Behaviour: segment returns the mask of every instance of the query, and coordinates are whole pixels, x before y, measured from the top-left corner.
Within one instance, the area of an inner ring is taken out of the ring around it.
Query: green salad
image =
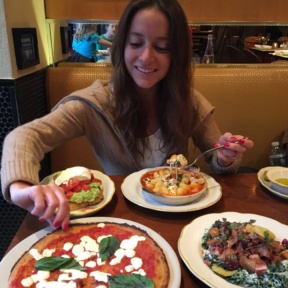
[[[211,228],[205,230],[202,240],[202,248],[205,250],[203,262],[215,273],[230,283],[243,287],[267,288],[277,287],[288,288],[288,240],[284,238],[281,242],[276,240],[274,233],[266,228],[256,225],[254,219],[247,222],[230,222],[223,218],[222,221],[218,220],[213,224]]]

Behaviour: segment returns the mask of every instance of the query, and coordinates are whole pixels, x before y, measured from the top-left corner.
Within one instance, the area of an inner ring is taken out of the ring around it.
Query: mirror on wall
[[[225,25],[225,23],[213,24],[196,24],[192,23],[188,25],[192,27],[193,41],[193,53],[195,57],[192,59],[199,59],[195,62],[201,62],[207,43],[207,39],[209,34],[213,35],[215,59],[215,63],[239,63],[230,54],[230,50],[229,46],[233,46],[239,50],[244,54],[244,49],[247,48],[257,55],[263,63],[269,63],[278,59],[279,58],[272,55],[276,51],[272,49],[256,50],[253,48],[255,44],[265,44],[265,47],[276,47],[281,50],[281,44],[284,43],[278,39],[281,37],[288,36],[288,25],[279,25],[272,23],[255,24],[251,23],[238,23]],[[63,26],[63,21],[59,22],[58,20],[48,20],[49,32],[51,36],[52,62],[55,63],[69,57],[71,54],[63,55],[61,47],[59,47],[61,40],[57,35],[60,26]],[[85,20],[68,20],[64,23],[72,29],[71,38],[75,34],[78,25],[83,23],[96,24],[95,33],[102,35],[106,33],[107,29],[110,24],[117,25],[117,21]],[[102,49],[98,49],[96,52],[98,61],[102,61],[107,59],[109,55],[109,48],[102,46]],[[246,47],[245,40],[248,37],[253,37],[255,43],[250,43],[250,47]],[[283,59],[288,61],[288,57]],[[51,31],[55,30],[54,35]],[[267,41],[263,42],[265,38]]]
[[[193,42],[193,52],[201,62],[207,43],[208,34],[213,34],[215,59],[215,63],[241,63],[231,55],[231,51],[230,49],[239,51],[245,55],[245,50],[249,50],[260,58],[261,63],[269,63],[278,59],[272,55],[275,52],[274,47],[280,50],[283,43],[282,37],[288,37],[288,26],[271,25],[267,26],[261,25],[207,25],[193,26],[192,24]],[[245,58],[242,63],[251,63]],[[256,48],[260,45],[262,48],[254,49],[256,44]],[[249,41],[249,46],[246,42]]]

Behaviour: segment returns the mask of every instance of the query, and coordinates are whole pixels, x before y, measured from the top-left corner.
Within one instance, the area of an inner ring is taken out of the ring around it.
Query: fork
[[[181,166],[178,168],[185,169],[194,165],[198,160],[200,158],[206,154],[210,153],[211,152],[222,148],[226,146],[224,145],[219,145],[221,146],[214,147],[210,149],[203,152],[197,156],[193,162],[185,166]],[[233,142],[233,144],[237,144],[239,143],[238,139],[237,141]],[[243,137],[243,139],[248,139],[248,137]]]

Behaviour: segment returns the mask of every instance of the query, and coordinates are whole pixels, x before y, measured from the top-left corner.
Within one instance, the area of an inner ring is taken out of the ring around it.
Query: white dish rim
[[[268,170],[268,171],[277,168],[275,169],[284,168],[280,166],[268,166],[259,170],[257,174],[259,182],[268,190],[274,194],[275,195],[280,197],[281,198],[288,200],[288,195],[283,194],[271,188],[270,183],[265,180],[263,176],[265,171]]]
[[[156,167],[143,169],[139,171],[133,173],[127,176],[122,183],[121,188],[124,197],[133,203],[139,206],[153,210],[157,211],[166,212],[187,212],[200,210],[212,206],[220,200],[222,196],[222,189],[219,183],[215,181],[215,179],[210,176],[206,174],[201,172],[207,182],[207,191],[203,195],[193,202],[188,204],[176,206],[162,204],[147,198],[145,200],[145,196],[142,195],[142,188],[140,182],[140,177],[148,171],[153,170],[160,168],[166,167],[165,165],[160,167]]]

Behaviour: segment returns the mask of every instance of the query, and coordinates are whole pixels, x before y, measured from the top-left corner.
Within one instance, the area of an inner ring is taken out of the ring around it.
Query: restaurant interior
[[[186,13],[193,37],[194,80],[197,89],[216,106],[216,119],[221,129],[239,131],[242,135],[246,135],[255,142],[255,148],[246,153],[241,172],[231,176],[210,175],[211,190],[216,191],[216,199],[209,203],[189,210],[163,210],[138,204],[121,193],[124,177],[117,175],[111,178],[115,183],[115,196],[107,206],[93,216],[117,217],[140,222],[162,235],[172,247],[176,254],[180,264],[181,272],[179,287],[218,287],[197,274],[179,251],[179,238],[183,227],[198,217],[211,213],[233,212],[257,214],[274,219],[287,225],[287,195],[280,195],[266,183],[263,175],[265,166],[269,166],[268,158],[272,141],[286,141],[288,126],[286,108],[288,104],[287,90],[288,58],[284,53],[288,36],[287,1],[250,0],[234,1],[221,0],[217,1],[178,0]],[[69,62],[73,34],[78,23],[96,23],[103,27],[108,24],[117,22],[128,0],[114,1],[100,0],[96,1],[82,0],[80,8],[77,0],[0,0],[0,15],[3,20],[0,36],[0,132],[0,161],[4,138],[13,129],[46,114],[64,96],[92,82],[95,77],[108,80],[111,73],[111,64],[107,62],[103,63],[73,63]],[[19,242],[47,225],[36,220],[24,210],[5,201],[1,194],[0,199],[1,214],[0,219],[1,238],[0,243],[0,260],[16,246]],[[101,171],[101,167],[93,157],[86,141],[80,139],[51,153],[47,154],[41,163],[40,180],[52,173],[78,164]],[[17,39],[21,33],[32,35],[31,39],[33,54],[25,60],[19,51]],[[201,60],[204,54],[209,33],[213,35],[215,59],[213,64],[202,64]],[[85,161],[76,155],[83,149],[83,145],[88,148]],[[208,175],[208,165],[200,161],[201,170]],[[74,163],[69,161],[69,153],[75,153]],[[194,158],[200,152],[196,150],[191,153]],[[261,216],[259,222],[265,223]]]

